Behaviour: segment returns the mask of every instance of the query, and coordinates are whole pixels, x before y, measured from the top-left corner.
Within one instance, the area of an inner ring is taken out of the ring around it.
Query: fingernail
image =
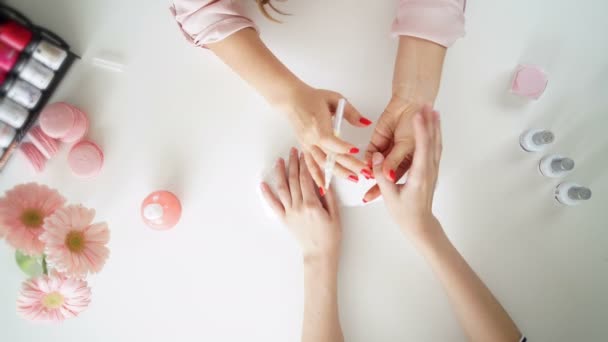
[[[395,182],[396,182],[396,175],[395,171],[391,169],[389,172],[389,176],[392,181]]]
[[[372,158],[373,164],[374,166],[379,165],[382,163],[383,159],[384,159],[382,154],[378,152],[377,152],[375,153],[374,153]]]
[[[350,154],[355,154],[359,153],[360,149],[359,151],[359,148],[355,147],[352,147],[349,151]]]
[[[319,193],[322,198],[325,194],[325,189],[323,187],[319,187]]]
[[[359,179],[357,176],[353,175],[349,175],[348,179],[356,183],[360,180]]]
[[[364,117],[361,117],[359,120],[360,123],[366,126],[369,126],[372,122],[372,121]]]
[[[372,179],[374,178],[373,174],[370,170],[364,169],[362,169],[361,172],[362,176],[363,174],[366,179]]]
[[[362,203],[367,203],[368,202],[364,197],[362,201],[364,202]]]
[[[439,121],[441,120],[441,116],[439,111],[435,111],[435,115],[437,120]]]

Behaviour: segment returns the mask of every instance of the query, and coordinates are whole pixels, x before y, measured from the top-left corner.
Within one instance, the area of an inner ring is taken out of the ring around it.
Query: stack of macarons
[[[89,128],[89,121],[87,116],[83,111],[72,105],[64,102],[58,102],[45,107],[41,113],[39,119],[40,126],[32,129],[28,134],[30,142],[26,142],[21,145],[21,150],[33,166],[35,170],[39,172],[43,170],[46,159],[50,159],[57,153],[59,142],[71,144],[75,142],[68,155],[68,164],[74,175],[82,177],[91,177],[97,175],[102,168],[104,159],[103,152],[98,145],[88,140],[83,139]]]

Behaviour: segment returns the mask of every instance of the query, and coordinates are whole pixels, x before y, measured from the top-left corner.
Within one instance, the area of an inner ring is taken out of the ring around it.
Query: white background
[[[97,219],[107,221],[111,229],[111,256],[103,272],[91,278],[94,302],[79,318],[55,325],[26,322],[15,316],[15,301],[23,276],[13,262],[13,251],[5,244],[0,244],[0,341],[298,341],[300,331],[302,304],[302,271],[298,249],[285,230],[266,218],[257,195],[258,173],[295,143],[289,124],[210,53],[187,45],[170,15],[166,0],[13,0],[7,2],[65,38],[83,56],[56,93],[55,100],[66,100],[88,111],[93,125],[88,136],[104,148],[106,165],[100,177],[83,181],[72,176],[66,166],[66,146],[41,175],[34,174],[21,156],[15,157],[0,176],[1,192],[21,182],[36,181],[56,188],[72,202],[97,209]],[[608,189],[608,63],[606,1],[515,0],[507,1],[468,1],[466,37],[449,50],[438,107],[443,113],[445,151],[435,209],[451,239],[532,341],[605,341],[608,337],[608,240],[606,196]],[[428,267],[390,221],[382,204],[344,210],[344,245],[339,279],[341,320],[347,341],[463,341],[464,337],[442,291]],[[280,6],[295,14],[280,25],[267,22],[256,13],[265,41],[292,70],[312,85],[342,91],[364,114],[376,120],[388,100],[396,42],[388,34],[396,1],[294,0]],[[551,192],[560,180],[543,179],[535,168],[542,154],[526,154],[519,150],[518,135],[528,127],[553,128],[558,140],[550,150],[574,157],[577,170],[566,178],[592,187],[594,199],[574,209],[554,204]],[[173,231],[159,232],[146,228],[138,216],[141,199],[155,189],[169,189],[181,196],[184,212],[180,223]],[[540,64],[551,78],[546,93],[536,102],[519,101],[506,93],[512,72],[519,62]],[[91,67],[91,59],[101,53],[113,54],[128,67],[119,75]],[[350,139],[364,147],[372,129],[351,132]]]

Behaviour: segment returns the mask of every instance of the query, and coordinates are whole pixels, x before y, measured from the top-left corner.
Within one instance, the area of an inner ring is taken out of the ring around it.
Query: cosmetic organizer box
[[[70,46],[61,38],[49,30],[34,24],[25,16],[13,8],[0,4],[0,172],[4,167],[21,142],[37,120],[39,115],[76,59],[81,58],[70,50]]]

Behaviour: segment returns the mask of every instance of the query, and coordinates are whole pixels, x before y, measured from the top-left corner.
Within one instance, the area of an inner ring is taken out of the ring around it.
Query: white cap
[[[157,220],[163,217],[164,213],[163,206],[157,203],[152,203],[145,206],[143,211],[143,215],[146,219],[151,220]]]

